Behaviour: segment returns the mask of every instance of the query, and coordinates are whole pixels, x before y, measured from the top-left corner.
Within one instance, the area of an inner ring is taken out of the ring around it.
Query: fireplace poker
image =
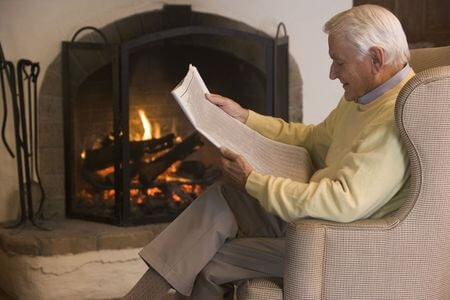
[[[5,84],[5,79],[3,73],[6,72],[6,77],[9,78],[9,72],[7,71],[6,62],[2,48],[0,42],[0,83],[1,93],[3,104],[3,111],[2,130],[1,128],[2,134],[2,140],[8,152],[12,158],[15,158],[14,154],[11,149],[7,141],[5,131],[6,133],[7,113],[7,100]]]
[[[23,171],[22,164],[21,145],[19,125],[19,118],[18,107],[16,107],[17,101],[17,93],[15,77],[15,69],[13,64],[9,61],[3,61],[4,68],[1,69],[5,71],[12,100],[14,128],[15,132],[16,152],[17,156],[16,156],[18,176],[19,190],[19,198],[20,202],[21,214],[20,218],[16,224],[5,227],[8,228],[14,228],[26,222],[26,207],[24,190]],[[2,86],[4,87],[4,82],[2,82]],[[6,99],[3,100],[6,102]]]
[[[37,79],[39,75],[40,69],[39,63],[32,63],[29,61],[25,61],[22,70],[25,75],[24,79],[27,83],[27,99],[24,97],[27,101],[28,107],[28,138],[29,146],[27,155],[28,155],[30,162],[31,189],[33,202],[35,198],[37,190],[39,190],[40,203],[35,215],[41,217],[43,216],[42,211],[43,203],[45,199],[45,192],[41,183],[38,165],[38,155],[37,112],[38,107],[37,104]],[[30,73],[28,74],[26,69],[29,65]],[[19,92],[25,95],[23,90]]]
[[[39,170],[38,163],[38,137],[39,139],[38,132],[38,108],[37,85],[37,80],[39,75],[40,69],[39,63],[34,63],[31,70],[31,80],[29,83],[29,93],[31,93],[31,82],[33,83],[33,92],[34,100],[33,98],[34,112],[34,118],[30,117],[34,122],[34,138],[33,145],[34,143],[33,154],[34,154],[32,162],[32,167],[34,167],[34,173],[36,177],[40,193],[40,203],[36,215],[43,218],[43,206],[45,199],[45,192],[42,183]]]

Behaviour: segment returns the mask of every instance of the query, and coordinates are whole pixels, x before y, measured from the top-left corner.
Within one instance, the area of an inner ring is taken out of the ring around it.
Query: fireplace
[[[76,40],[77,33],[71,42],[64,42],[62,55],[63,81],[66,211],[66,216],[125,226],[170,221],[180,213],[209,185],[220,178],[220,170],[218,164],[219,152],[195,131],[170,94],[171,89],[183,78],[190,63],[197,67],[210,90],[233,98],[243,106],[258,112],[288,119],[288,41],[285,30],[280,24],[276,39],[259,32],[232,28],[225,21],[219,26],[210,26],[212,16],[192,12],[189,6],[166,6],[160,11],[152,12],[152,30],[119,43],[107,37],[108,27],[101,30],[92,29],[99,37],[96,43]]]

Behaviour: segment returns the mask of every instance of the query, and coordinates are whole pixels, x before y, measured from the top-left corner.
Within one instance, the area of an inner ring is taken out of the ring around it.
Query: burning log
[[[202,162],[198,161],[182,161],[177,170],[176,173],[180,176],[188,178],[192,180],[195,179],[200,179],[204,176],[206,169],[205,165]]]
[[[102,176],[93,171],[84,168],[81,170],[81,174],[84,180],[88,183],[95,189],[98,191],[101,191],[115,188],[114,181],[114,171],[106,176]],[[137,183],[131,183],[130,186],[131,189],[142,189],[144,188],[141,183],[135,182]]]
[[[130,159],[133,161],[139,161],[144,153],[152,153],[173,147],[174,134],[168,134],[168,135],[159,139],[155,139],[140,141],[130,141]],[[114,144],[112,143],[103,147],[99,149],[91,150],[87,150],[85,153],[85,157],[83,163],[83,167],[91,171],[103,169],[110,166],[114,164]]]
[[[197,147],[203,145],[198,134],[194,133],[179,144],[175,145],[170,151],[161,156],[153,162],[147,163],[142,163],[141,167],[139,171],[139,180],[143,185],[147,186],[151,184],[155,179],[176,161],[183,159],[195,151]]]
[[[114,188],[114,186],[107,182],[105,182],[105,179],[101,176],[87,169],[83,168],[81,171],[81,174],[84,179],[85,180],[92,185],[92,187],[98,190],[104,190]]]

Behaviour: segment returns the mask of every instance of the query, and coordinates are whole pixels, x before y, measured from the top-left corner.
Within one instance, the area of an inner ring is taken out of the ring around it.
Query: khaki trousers
[[[261,277],[283,277],[284,239],[287,224],[279,218],[266,212],[254,198],[232,186],[222,183],[216,183],[210,187],[203,193],[159,235],[140,252],[142,259],[162,276],[178,293],[187,296],[192,294],[192,299],[223,299],[227,289],[225,283],[236,282],[246,279]]]

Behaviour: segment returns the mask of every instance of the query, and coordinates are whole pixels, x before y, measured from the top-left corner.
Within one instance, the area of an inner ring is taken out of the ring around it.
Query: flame
[[[173,173],[175,173],[178,169],[181,164],[181,162],[182,161],[178,160],[176,161],[169,167],[169,171]]]
[[[145,197],[142,193],[141,190],[132,188],[129,192],[130,192],[130,201],[131,203],[140,204],[144,203]]]
[[[181,164],[181,160],[178,160],[173,163],[164,173],[160,174],[157,178],[157,180],[167,182],[183,182],[188,183],[192,181],[192,180],[188,178],[182,177],[176,174],[178,169]]]
[[[198,196],[202,191],[201,186],[197,184],[192,185],[190,184],[182,184],[181,187],[182,190],[187,193],[196,194]]]
[[[86,157],[86,152],[84,149],[81,153],[81,158],[84,160]]]
[[[172,191],[172,199],[176,202],[182,203],[183,201],[181,197],[177,194],[176,193],[175,191]]]
[[[154,196],[158,194],[162,193],[162,190],[157,187],[153,187],[155,188],[151,188],[147,189],[147,195],[152,196]]]
[[[184,192],[188,193],[190,193],[194,192],[194,186],[192,185],[183,184],[182,186],[181,184],[181,188]]]
[[[183,182],[188,183],[192,181],[188,178],[180,177],[180,176],[162,175],[163,176],[158,176],[158,180],[159,179],[166,182]]]
[[[202,187],[199,185],[195,185],[194,192],[198,197],[203,191]]]
[[[154,122],[153,125],[152,130],[153,128],[153,137],[156,138],[161,138],[161,127],[160,123],[156,122]]]
[[[98,174],[100,176],[105,177],[110,174],[114,172],[114,166],[111,166],[104,169],[98,170],[97,169],[96,174]]]
[[[110,199],[114,197],[115,195],[115,191],[114,189],[110,189],[108,190],[104,190],[103,193],[103,200],[105,201]]]
[[[108,194],[110,197],[114,197],[115,195],[115,191],[116,190],[112,189],[108,192]]]
[[[141,119],[142,124],[144,128],[144,134],[142,138],[142,140],[147,140],[152,139],[152,135],[151,131],[152,129],[150,121],[147,118],[144,111],[141,108],[140,110],[139,108],[138,113]]]

